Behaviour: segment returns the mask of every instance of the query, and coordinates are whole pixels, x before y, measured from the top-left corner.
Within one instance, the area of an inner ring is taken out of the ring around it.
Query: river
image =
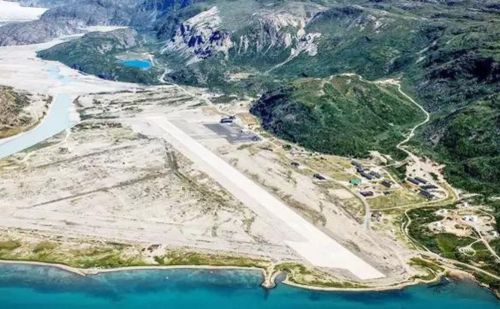
[[[39,125],[28,131],[0,141],[0,159],[4,158],[31,147],[73,126],[77,122],[71,118],[72,103],[75,97],[64,93],[57,93],[54,97],[51,103],[46,116],[41,121]],[[47,70],[48,74],[53,80],[57,80],[62,86],[67,85],[72,82],[71,78],[62,74],[57,66],[52,66]]]
[[[71,127],[74,123],[71,119],[70,114],[70,110],[72,106],[73,97],[66,94],[60,94],[55,96],[51,104],[47,115],[38,126],[31,130],[8,139],[4,142],[0,141],[0,159],[4,158],[33,146]]]

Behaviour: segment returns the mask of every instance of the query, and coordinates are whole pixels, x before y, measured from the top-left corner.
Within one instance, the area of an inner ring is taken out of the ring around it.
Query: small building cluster
[[[393,184],[393,182],[389,180],[384,180],[380,183],[384,186],[388,188],[391,188]]]
[[[435,196],[430,190],[438,189],[438,187],[432,184],[428,184],[430,183],[425,179],[421,177],[413,177],[415,178],[409,177],[408,176],[407,181],[410,183],[419,187],[419,194],[427,199],[431,200],[431,199],[435,198]]]
[[[356,170],[360,175],[368,180],[378,179],[382,177],[379,173],[374,171],[370,171],[370,170],[365,168],[362,164],[357,161],[353,161],[351,162],[356,168]]]
[[[426,190],[421,190],[420,189],[419,194],[422,196],[428,199],[429,199],[429,200],[434,198],[434,195],[428,191]]]
[[[380,222],[382,218],[383,217],[382,212],[378,211],[373,211],[371,215],[371,219],[377,222]]]
[[[361,183],[361,179],[357,178],[354,178],[350,180],[350,184],[354,185],[355,186],[359,186]]]
[[[360,178],[355,178],[350,180],[350,184],[358,187],[361,183],[363,178],[369,181],[372,185],[371,186],[373,190],[377,191],[376,185],[375,187],[374,184],[379,184],[386,188],[392,188],[395,183],[387,179],[383,179],[383,175],[376,171],[368,169],[359,162],[355,160],[351,161],[351,163],[355,168],[357,173],[359,174]],[[361,188],[359,194],[364,197],[374,197],[377,195],[374,191]],[[383,193],[387,195],[391,193],[389,190]],[[381,179],[380,183],[375,182],[380,179]],[[384,191],[381,188],[380,191]]]
[[[326,177],[318,173],[316,173],[312,176],[316,179],[319,180],[326,180]]]
[[[360,194],[365,197],[372,197],[374,196],[374,192],[372,191],[361,191]]]

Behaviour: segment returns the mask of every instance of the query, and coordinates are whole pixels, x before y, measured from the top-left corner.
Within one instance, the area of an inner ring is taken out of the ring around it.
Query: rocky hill
[[[39,20],[23,23],[10,24],[0,28],[0,46],[11,45],[19,45],[45,42],[60,36],[85,32],[84,28],[88,26],[103,25],[122,25],[124,26],[132,24],[134,20],[138,20],[145,21],[144,16],[148,16],[152,12],[138,11],[136,7],[144,2],[141,0],[93,0],[81,1],[77,0],[59,1],[55,0],[34,1],[28,0],[23,3],[29,5],[38,5],[52,8],[44,13]],[[150,21],[144,25],[148,26],[154,21]]]

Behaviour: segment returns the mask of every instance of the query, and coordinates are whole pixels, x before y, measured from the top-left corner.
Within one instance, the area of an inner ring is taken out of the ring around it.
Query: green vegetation
[[[406,173],[407,165],[406,163],[399,166],[391,166],[387,168],[388,171],[400,182],[401,182],[405,181],[406,177]]]
[[[437,246],[438,250],[444,257],[459,260],[463,254],[457,250],[462,247],[467,246],[473,243],[474,239],[467,237],[459,237],[453,234],[447,233],[440,233],[435,236],[435,242]]]
[[[384,208],[399,207],[413,207],[417,204],[426,202],[427,200],[418,195],[413,192],[410,192],[404,189],[397,189],[399,190],[389,191],[389,195],[383,195],[371,198],[367,201],[374,210],[383,210]]]
[[[196,252],[180,251],[170,251],[165,255],[160,257],[156,257],[155,260],[159,265],[169,265],[173,266],[177,265],[182,266],[198,265],[203,266],[225,266],[248,267],[253,267],[262,268],[266,266],[268,262],[261,260],[236,256],[222,255],[208,254]]]
[[[36,244],[24,243],[14,240],[4,240],[0,242],[0,259],[10,260],[31,261],[62,264],[79,268],[110,268],[145,265],[140,254],[131,250],[127,254],[128,247],[123,245],[110,243],[104,244],[83,245],[84,248],[78,249],[72,249],[61,243],[54,241],[42,241]]]
[[[500,280],[496,279],[482,273],[476,272],[475,271],[474,276],[478,281],[488,285],[490,288],[491,289],[497,293],[497,295],[500,295]]]
[[[461,237],[448,233],[434,233],[428,229],[428,224],[443,218],[435,214],[436,208],[428,207],[430,208],[421,208],[408,211],[408,215],[412,221],[408,227],[409,235],[416,241],[430,250],[446,258],[453,259],[465,263],[473,265],[490,272],[498,274],[500,273],[494,256],[487,249],[484,244],[471,237]],[[459,248],[471,246],[471,253],[461,252]],[[497,244],[494,241],[493,245]]]
[[[421,258],[416,257],[411,259],[410,264],[411,265],[422,269],[426,271],[428,273],[425,275],[421,275],[415,276],[415,279],[418,279],[428,281],[436,279],[437,276],[445,270],[442,267],[435,263]]]
[[[355,76],[335,76],[329,79],[299,79],[287,86],[263,96],[252,108],[251,112],[261,118],[263,127],[282,138],[299,144],[313,150],[347,156],[366,156],[370,150],[377,150],[397,156],[401,156],[395,146],[413,125],[423,120],[424,116],[416,106],[400,95],[395,87],[391,85],[386,86],[364,81]]]
[[[115,248],[114,246],[110,248],[92,248],[84,250],[74,250],[73,255],[77,258],[69,264],[72,266],[75,266],[81,268],[113,268],[135,266],[142,266],[146,264],[142,259],[136,256],[126,257],[122,252],[121,248]]]
[[[4,252],[12,251],[16,249],[21,246],[21,243],[19,241],[13,240],[8,240],[4,241],[0,241],[0,255]]]
[[[57,244],[52,242],[47,241],[43,241],[39,243],[38,243],[33,250],[33,253],[40,253],[53,250],[54,249],[57,247]]]
[[[408,215],[411,220],[411,223],[408,227],[409,236],[410,236],[428,249],[432,251],[437,253],[441,253],[440,249],[445,247],[444,246],[440,247],[437,241],[437,236],[433,232],[429,230],[427,225],[432,222],[438,221],[444,218],[435,214],[436,208],[428,207],[430,208],[419,208],[408,211]]]
[[[347,72],[355,72],[369,79],[392,77],[402,77],[405,91],[409,93],[433,115],[430,124],[417,132],[417,136],[413,143],[416,149],[438,161],[446,164],[445,174],[453,185],[488,196],[498,195],[500,186],[499,166],[500,162],[500,115],[499,108],[500,96],[500,55],[498,10],[489,2],[456,2],[452,6],[437,1],[410,5],[405,1],[360,1],[332,1],[332,8],[319,14],[307,27],[308,31],[322,33],[318,46],[318,55],[311,57],[303,54],[274,71],[275,76],[293,79],[304,76],[323,78],[332,74]],[[290,117],[303,114],[303,110],[289,109]],[[323,132],[319,131],[317,136],[321,141]],[[275,115],[278,122],[280,115]],[[355,7],[348,4],[360,5]]]
[[[276,266],[275,270],[287,273],[287,278],[290,282],[302,285],[319,287],[330,288],[362,288],[367,287],[361,284],[353,283],[345,281],[336,281],[331,279],[331,276],[309,269],[302,264],[292,263],[283,263]]]
[[[38,52],[38,56],[44,59],[59,61],[74,69],[94,75],[104,79],[115,80],[148,84],[158,83],[158,78],[160,74],[160,70],[155,67],[148,70],[144,70],[127,67],[120,63],[119,57],[125,52],[141,54],[149,50],[148,46],[144,46],[145,41],[141,36],[134,31],[129,29],[120,29],[113,31],[104,33],[100,32],[86,34],[82,38],[66,42],[45,50]]]
[[[499,106],[500,96],[493,101],[484,101],[476,102],[433,123],[425,130],[424,134],[429,134],[429,138],[435,139],[439,137],[439,143],[422,144],[426,147],[422,153],[433,156],[440,162],[446,164],[447,168],[445,170],[447,179],[455,185],[473,192],[483,193],[487,196],[498,194],[498,189],[500,185],[500,144],[500,111]]]
[[[443,219],[435,214],[436,208],[429,207],[411,210],[408,214],[412,221],[408,227],[409,235],[421,245],[434,252],[446,258],[454,260],[477,267],[492,274],[500,275],[500,271],[496,259],[480,240],[470,237],[461,237],[448,233],[439,233],[435,234],[428,229],[427,225],[432,222]],[[498,291],[500,287],[499,281],[485,274],[473,271],[473,275],[481,282],[488,285],[491,289]],[[500,241],[497,239],[490,244],[497,252]],[[421,279],[429,279],[436,270],[431,270],[430,276],[418,277]],[[432,268],[432,265],[419,265],[425,268]],[[463,267],[464,271],[471,272],[471,269]],[[465,247],[469,249],[464,251],[459,250]],[[421,260],[418,264],[422,264]],[[460,265],[456,265],[460,268]]]
[[[0,86],[0,138],[5,138],[17,134],[24,128],[30,125],[33,120],[27,116],[20,116],[24,108],[28,106],[30,102],[30,98],[25,94],[15,91],[13,88],[9,87]]]

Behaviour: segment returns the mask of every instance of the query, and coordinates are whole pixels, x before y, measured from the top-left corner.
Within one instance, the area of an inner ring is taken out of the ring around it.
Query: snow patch
[[[22,7],[19,3],[0,0],[0,24],[4,24],[10,22],[19,22],[35,20],[39,19],[40,17],[47,9],[43,8],[26,7]]]

